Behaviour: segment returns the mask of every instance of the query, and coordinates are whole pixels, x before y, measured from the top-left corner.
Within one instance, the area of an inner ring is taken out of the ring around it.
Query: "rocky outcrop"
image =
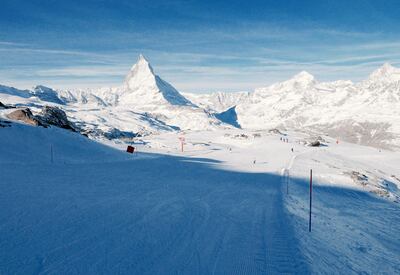
[[[45,125],[41,120],[41,119],[36,116],[34,116],[29,108],[21,108],[23,109],[18,109],[8,114],[7,117],[12,120],[22,121],[23,122],[30,125],[37,126],[45,126]]]
[[[69,121],[64,111],[56,107],[50,106],[44,106],[41,113],[40,114],[40,119],[46,124],[56,126],[60,128],[68,129],[69,130],[76,131],[76,130],[72,122]]]
[[[309,146],[313,147],[317,147],[321,146],[321,142],[318,140],[314,141],[313,141],[309,143]]]
[[[50,125],[69,130],[73,131],[77,131],[73,123],[69,121],[64,111],[56,107],[50,106],[44,106],[40,114],[38,115],[33,115],[32,111],[28,108],[21,108],[14,111],[8,114],[7,117],[12,120],[22,121],[27,124],[35,126],[41,126],[46,127]]]
[[[130,141],[139,136],[140,136],[139,134],[127,131],[122,131],[118,129],[114,128],[109,131],[110,132],[105,132],[103,133],[104,137],[105,137],[110,140],[115,139],[119,139],[123,140]]]
[[[268,132],[271,133],[276,134],[283,135],[283,134],[279,129],[275,128],[271,129],[269,129]]]

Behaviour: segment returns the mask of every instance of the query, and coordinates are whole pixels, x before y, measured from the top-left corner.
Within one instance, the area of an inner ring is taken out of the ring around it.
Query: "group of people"
[[[280,140],[284,142],[288,143],[288,138],[284,137],[280,137]]]
[[[288,143],[288,138],[286,137],[280,137],[280,140],[283,142]],[[294,148],[292,146],[291,151],[292,152],[294,152]]]

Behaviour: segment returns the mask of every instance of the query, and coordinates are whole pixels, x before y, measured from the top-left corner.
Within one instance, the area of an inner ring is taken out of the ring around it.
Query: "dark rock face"
[[[29,108],[24,108],[22,109],[18,109],[8,114],[7,116],[9,119],[21,121],[30,125],[37,126],[45,126],[42,121],[38,117],[34,116]]]
[[[137,133],[130,132],[126,131],[122,131],[118,129],[114,128],[107,132],[103,133],[104,137],[105,137],[110,140],[114,139],[131,140],[139,136]]]
[[[29,108],[22,108],[12,112],[7,115],[9,119],[21,121],[27,124],[35,126],[40,126],[47,127],[48,125],[52,125],[57,127],[66,129],[71,130],[75,132],[76,130],[74,126],[68,119],[64,111],[56,107],[48,106],[44,106],[41,113],[37,116],[33,115]]]
[[[321,142],[318,140],[312,142],[308,145],[313,147],[317,147],[321,146]]]
[[[359,172],[355,171],[352,171],[350,174],[350,175],[354,182],[359,183],[363,185],[367,185],[368,183],[368,176]]]
[[[0,109],[9,109],[16,108],[13,106],[6,105],[1,102],[0,103]]]
[[[76,130],[74,126],[68,119],[64,111],[56,107],[48,106],[44,106],[40,115],[41,120],[45,123],[47,124],[56,126],[61,128],[68,129],[73,131],[77,131]]]

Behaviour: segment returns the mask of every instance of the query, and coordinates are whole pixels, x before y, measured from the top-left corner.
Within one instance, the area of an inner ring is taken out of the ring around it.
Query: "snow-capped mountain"
[[[154,107],[154,104],[160,105],[185,106],[195,107],[192,103],[183,96],[171,85],[155,74],[153,69],[146,59],[141,54],[136,64],[132,67],[125,80],[123,92],[119,96],[119,105],[126,105],[124,106],[134,105],[144,109]]]
[[[107,87],[99,89],[86,89],[58,90],[59,95],[64,101],[69,103],[92,104],[102,106],[122,106],[131,108],[137,111],[141,110],[146,112],[165,107],[182,106],[197,107],[183,96],[171,85],[155,74],[152,67],[142,54],[140,55],[136,64],[134,64],[127,75],[123,84],[119,87]]]
[[[249,92],[218,92],[214,93],[202,94],[187,93],[183,93],[183,95],[195,104],[203,108],[212,112],[221,112],[225,111],[234,106],[238,105],[239,103],[247,100],[250,94]]]
[[[118,130],[144,133],[181,130],[209,130],[221,127],[238,127],[254,129],[284,128],[316,132],[352,142],[381,147],[400,147],[400,70],[387,63],[375,71],[364,81],[357,83],[342,80],[331,82],[320,82],[307,72],[301,72],[289,80],[258,89],[252,92],[198,94],[180,93],[170,84],[158,76],[145,58],[141,55],[136,64],[132,66],[121,86],[97,89],[56,90],[43,86],[38,86],[30,90],[21,90],[0,85],[0,101],[29,105],[58,104],[65,110],[70,119],[93,131],[100,129],[103,132]]]
[[[381,82],[391,83],[395,82],[400,81],[400,69],[398,68],[393,67],[390,63],[385,63],[383,66],[373,72],[370,76],[368,80],[371,82],[383,83]]]
[[[183,96],[170,84],[159,77],[145,58],[141,54],[136,64],[130,70],[121,86],[97,89],[80,89],[56,90],[43,86],[38,86],[30,90],[23,90],[7,87],[0,88],[0,93],[6,93],[12,96],[37,99],[43,103],[49,103],[62,105],[70,119],[90,131],[110,132],[116,129],[123,131],[127,131],[143,133],[152,133],[161,131],[213,129],[217,127],[230,127],[205,109],[197,106]]]
[[[275,84],[265,88],[256,89],[244,103],[239,103],[236,108],[239,124],[245,128],[264,128],[281,127],[294,129],[311,130],[325,133],[337,138],[363,144],[384,147],[392,145],[400,146],[400,83],[398,79],[399,69],[394,68],[386,63],[383,67],[372,73],[368,80],[355,84],[350,81],[319,82],[310,74],[303,72],[284,82]]]

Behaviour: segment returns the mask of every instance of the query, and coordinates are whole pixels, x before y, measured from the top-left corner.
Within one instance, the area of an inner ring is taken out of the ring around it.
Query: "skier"
[[[295,149],[291,148],[291,151],[294,152],[294,150]]]

